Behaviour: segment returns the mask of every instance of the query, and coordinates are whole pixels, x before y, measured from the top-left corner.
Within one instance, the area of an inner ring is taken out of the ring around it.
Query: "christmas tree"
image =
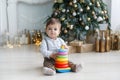
[[[76,39],[80,40],[84,40],[87,34],[94,33],[94,32],[96,29],[100,29],[100,28],[99,24],[106,23],[108,24],[108,29],[110,29],[110,25],[109,16],[107,8],[107,5],[101,0],[54,0],[53,8],[53,12],[51,16],[48,19],[52,17],[58,18],[61,21],[62,25],[61,31],[62,29],[60,36],[66,41],[71,41]]]

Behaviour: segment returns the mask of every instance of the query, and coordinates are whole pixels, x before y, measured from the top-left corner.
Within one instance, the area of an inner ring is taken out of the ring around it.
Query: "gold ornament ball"
[[[83,20],[81,19],[83,18],[79,18],[79,21]]]
[[[87,10],[90,10],[90,8],[91,7],[87,6]]]
[[[92,3],[95,3],[95,0],[91,0]]]
[[[56,12],[53,14],[58,15],[58,13]]]
[[[77,5],[77,4],[75,4],[74,6],[76,9]]]
[[[66,18],[61,18],[62,21],[66,20],[64,19]]]
[[[82,3],[86,2],[84,0],[80,0],[81,4]]]
[[[72,30],[73,29],[73,25],[69,25],[71,26],[68,28]]]
[[[69,32],[65,29],[64,32],[65,33]]]
[[[83,9],[81,7],[80,11],[83,12]]]
[[[67,10],[63,8],[61,11],[64,12]]]
[[[73,1],[73,3],[76,3],[78,1],[74,0]]]
[[[102,14],[104,14],[104,11],[101,11]]]
[[[73,16],[76,16],[77,15],[76,12],[73,12]]]
[[[97,3],[97,7],[100,7],[100,3],[98,1]]]
[[[89,30],[89,26],[85,26],[85,29],[88,30]]]
[[[67,28],[71,27],[69,26],[71,25],[67,24]]]
[[[92,12],[93,16],[95,13],[93,10]]]
[[[105,18],[108,19],[108,16],[106,14]]]
[[[84,27],[84,22],[82,22],[81,23]]]
[[[90,18],[86,19],[89,21],[92,19]]]
[[[72,2],[68,2],[70,3],[68,4],[72,6],[73,3]]]
[[[63,0],[57,0],[58,2],[59,3],[63,3]]]
[[[91,6],[92,4],[90,1],[89,5]]]
[[[98,16],[94,15],[94,19],[97,19],[97,17]]]
[[[107,12],[105,9],[104,11],[105,15]]]
[[[54,3],[58,2],[56,1],[58,0],[54,0]]]

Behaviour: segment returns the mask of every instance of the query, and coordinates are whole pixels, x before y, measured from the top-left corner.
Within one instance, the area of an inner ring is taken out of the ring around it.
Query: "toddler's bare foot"
[[[78,72],[82,70],[82,65],[80,64],[76,64],[75,67],[75,72]]]

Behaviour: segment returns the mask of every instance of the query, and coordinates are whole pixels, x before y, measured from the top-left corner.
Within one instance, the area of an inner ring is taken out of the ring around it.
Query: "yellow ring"
[[[68,58],[57,58],[56,61],[68,61]]]

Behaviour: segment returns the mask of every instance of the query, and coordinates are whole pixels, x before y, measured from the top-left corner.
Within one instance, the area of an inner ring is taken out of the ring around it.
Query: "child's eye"
[[[54,28],[55,32],[57,29],[58,28]]]
[[[53,30],[50,28],[48,28],[48,30]]]

